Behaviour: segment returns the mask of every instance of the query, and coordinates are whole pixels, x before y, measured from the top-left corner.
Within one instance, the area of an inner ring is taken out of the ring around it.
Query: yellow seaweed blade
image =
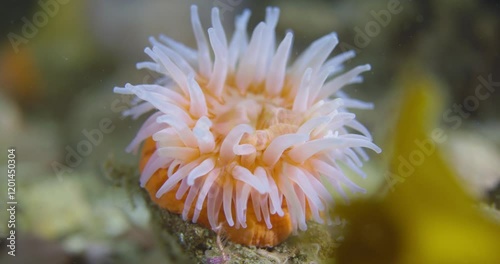
[[[441,99],[435,82],[428,75],[420,75],[413,72],[410,78],[405,78],[403,85],[407,90],[402,102],[399,119],[395,127],[390,149],[386,148],[385,153],[391,153],[388,160],[388,169],[391,176],[391,192],[380,200],[356,201],[349,207],[340,208],[340,213],[347,218],[351,225],[344,242],[339,249],[338,256],[339,263],[357,263],[438,264],[449,263],[496,264],[500,263],[500,224],[486,217],[477,206],[477,201],[468,196],[457,181],[453,169],[448,166],[441,155],[438,142],[446,137],[443,131],[432,127],[436,117],[440,116],[440,107]]]
[[[441,96],[438,92],[438,87],[430,77],[414,74],[414,79],[406,79],[405,84],[407,92],[403,100],[398,121],[396,125],[392,145],[392,156],[390,157],[389,168],[390,173],[401,179],[401,183],[396,183],[392,188],[393,192],[389,194],[388,201],[405,206],[415,206],[424,205],[427,211],[430,207],[443,208],[444,206],[462,211],[465,204],[473,201],[465,192],[457,181],[456,175],[443,159],[439,150],[439,143],[448,136],[442,129],[436,127],[431,129],[435,122],[436,117],[440,116]]]
[[[438,128],[430,129],[435,122],[435,118],[439,116],[441,99],[438,93],[438,86],[429,76],[414,74],[416,80],[408,80],[406,84],[407,91],[396,128],[393,153],[390,164],[390,170],[397,172],[402,170],[405,162],[409,173],[401,184],[394,186],[394,192],[390,193],[386,199],[385,204],[402,228],[404,245],[399,263],[500,263],[500,226],[484,216],[475,205],[473,199],[467,195],[458,182],[453,170],[446,164],[439,150],[439,142],[447,136]]]

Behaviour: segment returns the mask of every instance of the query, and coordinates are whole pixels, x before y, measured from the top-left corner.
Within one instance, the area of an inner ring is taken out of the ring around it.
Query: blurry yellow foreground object
[[[500,264],[500,223],[488,218],[479,208],[478,202],[469,197],[458,183],[453,171],[443,159],[439,150],[439,143],[446,141],[446,133],[438,128],[430,129],[436,117],[441,116],[439,106],[440,100],[436,84],[427,76],[418,75],[412,79],[406,79],[404,85],[407,90],[403,100],[399,118],[395,128],[387,177],[390,190],[386,196],[377,200],[359,201],[340,209],[340,213],[350,222],[345,239],[338,252],[338,263],[355,264],[359,263],[436,264],[456,263],[485,264]]]

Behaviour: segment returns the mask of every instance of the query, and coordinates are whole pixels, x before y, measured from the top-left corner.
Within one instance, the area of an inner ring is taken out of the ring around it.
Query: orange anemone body
[[[281,217],[276,214],[271,215],[270,218],[273,228],[268,229],[263,221],[258,221],[252,206],[252,200],[248,201],[246,218],[247,224],[247,228],[228,226],[224,213],[219,213],[219,218],[218,220],[228,239],[236,243],[264,247],[272,247],[284,241],[292,232],[292,225],[289,213],[285,202],[283,205],[284,216]],[[185,204],[186,195],[179,200],[176,199],[175,194],[179,187],[180,183],[171,190],[159,198],[155,195],[163,184],[167,179],[167,169],[163,168],[156,171],[147,183],[145,187],[149,194],[151,199],[160,207],[176,214],[181,214]],[[141,154],[140,167],[141,172],[142,172],[150,157],[156,149],[156,142],[150,138],[145,141]],[[206,201],[205,200],[203,208],[197,221],[197,223],[207,228],[210,228],[207,213]],[[187,218],[192,219],[194,211],[194,206],[193,204]],[[235,208],[233,203],[233,213]]]

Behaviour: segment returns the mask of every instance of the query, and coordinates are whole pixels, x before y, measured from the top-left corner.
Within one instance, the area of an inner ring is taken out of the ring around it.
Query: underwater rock
[[[180,215],[176,215],[158,207],[154,202],[150,201],[148,192],[137,185],[138,173],[133,166],[118,164],[109,159],[104,166],[109,178],[115,185],[124,187],[132,195],[141,193],[146,201],[147,207],[151,214],[151,224],[167,258],[176,263],[191,263],[195,261],[199,263],[300,263],[319,263],[333,259],[333,254],[338,244],[332,233],[341,234],[342,225],[338,223],[328,226],[317,224],[312,221],[308,223],[308,230],[290,238],[276,247],[260,249],[253,246],[243,246],[226,240],[223,232],[216,233],[195,223],[184,221]]]

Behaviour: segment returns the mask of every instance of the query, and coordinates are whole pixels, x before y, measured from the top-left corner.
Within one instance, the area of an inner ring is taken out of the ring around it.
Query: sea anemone
[[[137,68],[154,71],[162,75],[155,84],[127,85],[113,89],[116,93],[137,95],[137,99],[124,114],[136,118],[147,112],[153,111],[126,150],[136,152],[143,141],[140,183],[160,207],[181,215],[185,219],[215,229],[221,225],[230,240],[247,245],[274,246],[299,230],[306,230],[308,219],[324,224],[328,216],[326,210],[333,200],[329,187],[347,199],[346,188],[354,193],[365,191],[345,175],[339,163],[365,178],[360,166],[369,158],[362,148],[368,148],[380,153],[380,148],[373,144],[369,131],[346,109],[351,108],[370,109],[373,105],[350,98],[339,90],[345,85],[362,82],[361,73],[370,70],[370,65],[363,65],[344,72],[342,63],[356,55],[351,51],[327,59],[339,40],[334,32],[315,41],[288,67],[288,63],[292,47],[293,34],[289,31],[276,47],[275,29],[279,15],[279,8],[267,8],[265,22],[258,23],[248,40],[246,29],[250,14],[248,9],[236,18],[234,34],[228,43],[217,8],[212,9],[212,27],[208,29],[208,41],[201,24],[196,6],[191,6],[191,21],[198,48],[194,50],[166,36],[150,39],[152,47],[144,51],[154,61],[137,63]]]

